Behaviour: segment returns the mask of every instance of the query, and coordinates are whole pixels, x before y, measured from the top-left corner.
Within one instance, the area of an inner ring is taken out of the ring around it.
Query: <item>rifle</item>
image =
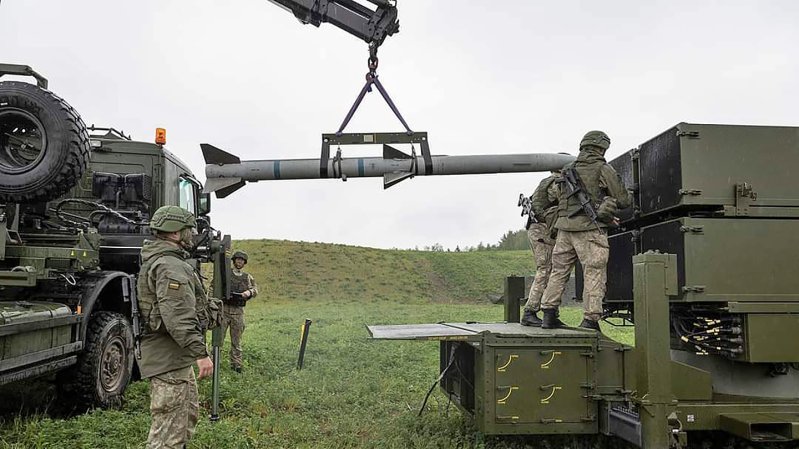
[[[527,215],[528,219],[525,226],[525,229],[529,229],[532,224],[538,223],[533,210],[532,203],[532,196],[528,197],[525,197],[524,194],[520,193],[518,202],[517,206],[522,207],[521,217]]]
[[[131,309],[131,316],[133,329],[134,343],[134,353],[137,360],[141,359],[141,344],[142,330],[140,318],[140,314],[134,276],[131,275],[121,281],[123,298],[126,302],[130,301]]]
[[[567,194],[567,198],[575,196],[580,204],[582,210],[601,233],[601,228],[598,223],[598,217],[595,206],[592,203],[585,187],[576,169],[572,166],[568,166],[561,171],[563,181],[568,189]],[[578,210],[568,216],[571,217],[580,212]]]

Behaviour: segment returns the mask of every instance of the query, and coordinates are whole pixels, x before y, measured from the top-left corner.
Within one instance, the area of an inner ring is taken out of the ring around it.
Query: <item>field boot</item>
[[[584,318],[579,327],[582,328],[594,330],[600,332],[601,332],[600,327],[598,321],[589,320]]]
[[[566,325],[558,318],[558,309],[546,309],[542,311],[544,314],[541,327],[545,329],[551,329],[563,327]]]
[[[526,326],[541,327],[543,321],[537,316],[537,312],[535,312],[525,309],[522,317],[520,323],[521,325]]]

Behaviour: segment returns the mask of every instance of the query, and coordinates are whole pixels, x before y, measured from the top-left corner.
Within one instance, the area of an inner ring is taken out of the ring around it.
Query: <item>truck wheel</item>
[[[0,82],[0,203],[48,201],[64,194],[78,182],[88,164],[90,147],[87,129],[77,112],[63,100],[51,92],[27,82]]]
[[[91,315],[87,331],[85,346],[76,365],[61,373],[59,382],[62,394],[72,407],[82,409],[94,407],[107,408],[120,406],[126,388],[131,379],[133,366],[133,337],[132,326],[126,317],[118,313],[103,311]]]

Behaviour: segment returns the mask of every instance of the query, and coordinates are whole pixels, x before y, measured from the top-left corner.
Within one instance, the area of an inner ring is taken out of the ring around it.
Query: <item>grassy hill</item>
[[[388,300],[409,303],[435,301],[483,301],[488,293],[502,292],[504,278],[510,274],[529,275],[535,272],[531,251],[451,252],[440,252],[401,250],[387,250],[332,244],[262,240],[237,241],[234,249],[244,249],[248,254],[251,262],[247,267],[261,284],[265,294],[273,300],[345,301],[354,300]]]
[[[244,336],[244,375],[230,371],[226,344],[223,351],[220,422],[213,423],[206,419],[210,409],[211,384],[207,379],[200,382],[201,412],[202,418],[189,448],[421,448],[526,448],[552,447],[532,438],[486,438],[437,390],[420,418],[417,414],[426,392],[438,377],[439,351],[437,342],[369,340],[365,325],[502,320],[502,306],[486,302],[484,294],[501,291],[503,277],[509,273],[524,274],[532,272],[532,259],[527,251],[502,252],[444,253],[374,249],[337,245],[266,240],[237,242],[235,247],[250,253],[249,271],[255,276],[262,292],[246,309],[247,329]],[[130,385],[122,410],[101,410],[65,419],[48,415],[0,416],[0,448],[143,448],[149,426],[149,382],[143,381]],[[296,371],[299,328],[306,317],[312,319],[304,370]],[[574,326],[580,322],[581,311],[564,308],[561,319]],[[630,335],[605,326],[603,330],[629,342]]]

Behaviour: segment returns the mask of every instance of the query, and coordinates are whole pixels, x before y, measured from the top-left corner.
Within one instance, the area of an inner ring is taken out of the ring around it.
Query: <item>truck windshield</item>
[[[181,178],[179,184],[179,206],[191,212],[196,215],[197,212],[196,207],[196,194],[197,190],[195,184],[186,178]]]

